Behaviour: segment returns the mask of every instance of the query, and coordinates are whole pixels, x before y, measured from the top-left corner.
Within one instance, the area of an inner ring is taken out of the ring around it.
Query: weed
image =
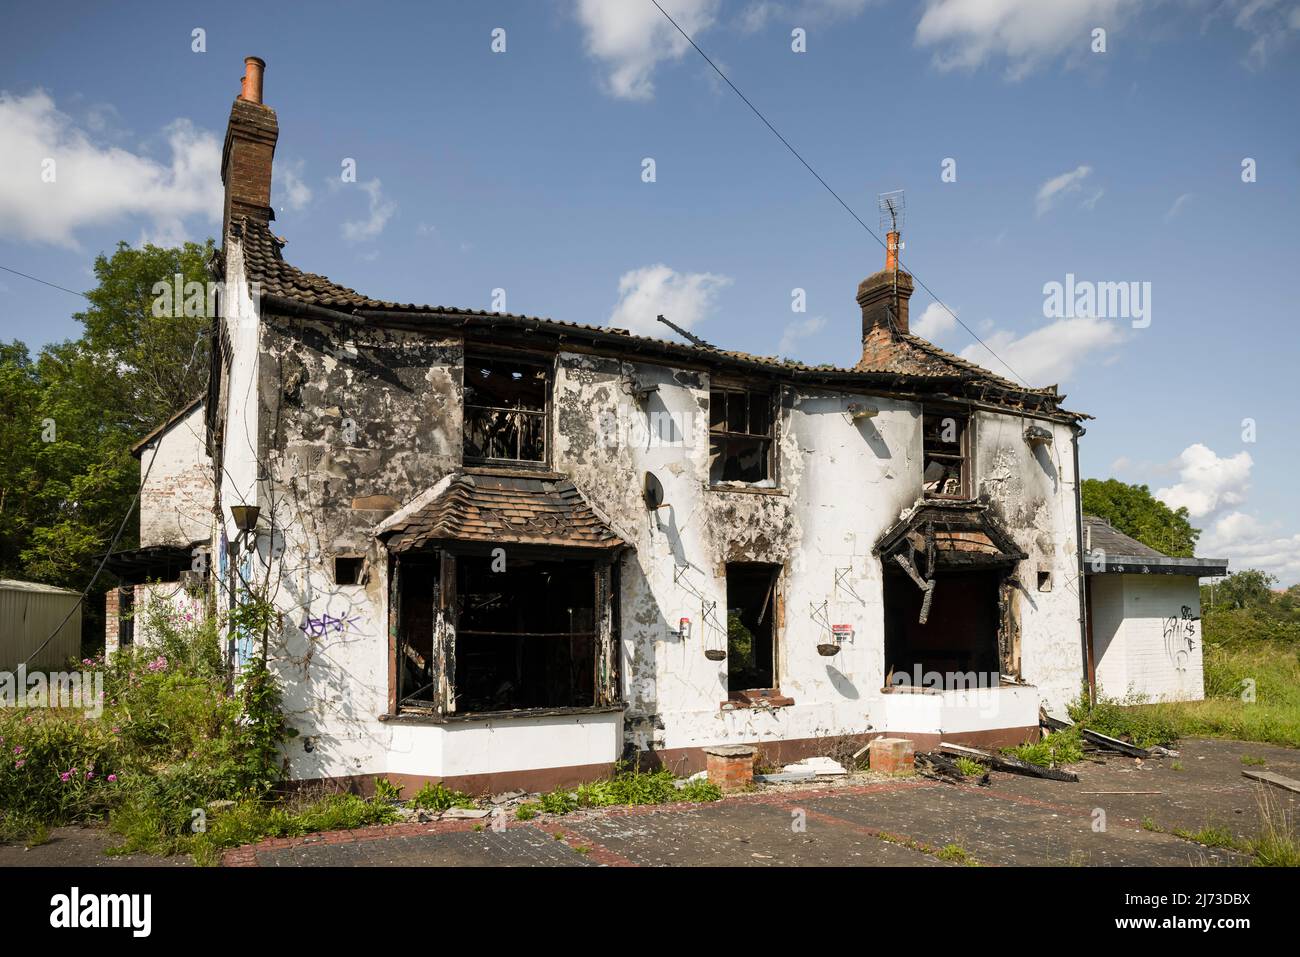
[[[964,756],[960,756],[955,759],[955,765],[962,774],[969,777],[975,777],[982,776],[987,770],[986,766],[975,760]]]
[[[967,851],[958,844],[950,843],[938,850],[935,855],[938,859],[949,862],[957,863],[968,866],[975,866],[977,862],[971,857]]]
[[[1300,867],[1300,839],[1286,810],[1276,798],[1265,790],[1261,788],[1258,799],[1261,822],[1260,835],[1250,843],[1249,849],[1254,855],[1256,866]]]
[[[578,808],[578,800],[576,795],[568,789],[557,789],[551,792],[539,795],[538,803],[542,811],[550,814],[565,815]]]
[[[1080,761],[1083,757],[1082,739],[1080,731],[1076,726],[1048,735],[1037,742],[1027,743],[1006,750],[1006,752],[1028,763],[1043,767],[1055,767]]]
[[[1213,848],[1222,848],[1238,850],[1249,850],[1246,842],[1239,841],[1226,827],[1215,825],[1208,825],[1196,831],[1192,831],[1185,829],[1174,829],[1172,833],[1177,837]]]
[[[1243,765],[1254,766],[1262,766],[1267,764],[1266,758],[1249,755],[1242,755],[1240,760]]]
[[[516,819],[522,821],[531,820],[537,816],[540,805],[533,803],[523,803],[518,806],[516,810]]]
[[[453,807],[468,808],[474,807],[474,801],[467,795],[462,792],[448,789],[440,782],[436,783],[428,782],[416,794],[410,801],[411,806],[418,809],[440,812],[446,811]]]
[[[403,787],[395,785],[386,778],[378,778],[375,782],[375,786],[374,799],[378,801],[393,802],[398,801]]]

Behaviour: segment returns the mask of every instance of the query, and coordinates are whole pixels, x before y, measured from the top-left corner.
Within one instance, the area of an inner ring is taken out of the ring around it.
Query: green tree
[[[1184,507],[1171,509],[1153,496],[1146,485],[1130,485],[1114,479],[1103,480],[1087,479],[1081,485],[1083,512],[1108,520],[1117,530],[1170,557],[1191,557],[1201,531],[1190,524],[1188,510]]]
[[[1268,609],[1278,600],[1272,589],[1278,580],[1275,576],[1257,569],[1247,569],[1235,573],[1214,584],[1212,600],[1215,609]],[[1209,607],[1209,586],[1202,586],[1203,604]]]
[[[212,240],[175,248],[118,246],[111,256],[100,255],[95,262],[96,288],[87,293],[90,308],[73,316],[84,326],[80,339],[45,346],[34,362],[23,343],[0,344],[0,576],[33,579],[74,588],[84,588],[93,572],[95,556],[106,551],[140,484],[139,464],[129,452],[133,444],[201,392],[207,376],[207,334],[210,320],[203,309],[179,315],[155,309],[157,282],[207,283]],[[128,520],[119,549],[136,545],[138,523]]]

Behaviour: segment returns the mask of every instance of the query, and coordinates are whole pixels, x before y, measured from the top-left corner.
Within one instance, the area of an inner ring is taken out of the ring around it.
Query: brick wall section
[[[105,644],[106,656],[114,652],[119,648],[119,632],[120,592],[118,588],[110,588],[105,594]]]
[[[705,749],[708,780],[725,792],[747,790],[752,784],[755,749],[749,746],[736,745],[710,748]]]
[[[209,537],[212,524],[213,478],[212,463],[206,452],[203,408],[198,406],[140,451],[142,482],[147,470],[149,478],[142,487],[140,503],[140,542],[142,546],[167,545],[186,545]]]

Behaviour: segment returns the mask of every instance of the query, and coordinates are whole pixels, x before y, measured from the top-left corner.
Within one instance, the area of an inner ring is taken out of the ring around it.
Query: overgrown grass
[[[397,812],[388,802],[378,799],[367,800],[353,794],[335,793],[312,798],[306,797],[282,802],[252,799],[238,802],[231,806],[208,815],[204,831],[193,835],[183,842],[183,848],[191,853],[196,864],[203,866],[218,864],[226,849],[271,838],[301,836],[305,834],[391,823],[397,819]],[[132,850],[132,835],[118,851],[125,852]],[[139,849],[149,850],[147,839]]]
[[[1300,648],[1288,642],[1269,639],[1248,640],[1235,633],[1229,643],[1207,643],[1204,652],[1205,701],[1152,703],[1106,701],[1090,712],[1076,705],[1071,711],[1072,719],[1086,713],[1087,726],[1102,733],[1127,739],[1140,746],[1167,743],[1181,737],[1225,738],[1295,747],[1300,744]]]
[[[722,796],[719,787],[703,779],[689,780],[680,784],[671,772],[666,769],[643,771],[620,764],[611,778],[580,784],[575,793],[577,805],[581,807],[598,807],[669,803],[680,801],[707,802],[719,800]]]

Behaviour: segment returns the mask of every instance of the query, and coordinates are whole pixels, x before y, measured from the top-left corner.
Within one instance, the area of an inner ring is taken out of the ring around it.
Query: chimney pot
[[[253,56],[245,57],[246,70],[242,80],[241,99],[261,105],[263,101],[263,76],[265,68],[265,62],[260,58]]]
[[[900,241],[901,237],[899,232],[895,230],[887,233],[887,249],[886,270],[890,271],[894,271],[898,269],[898,253],[900,249]]]

